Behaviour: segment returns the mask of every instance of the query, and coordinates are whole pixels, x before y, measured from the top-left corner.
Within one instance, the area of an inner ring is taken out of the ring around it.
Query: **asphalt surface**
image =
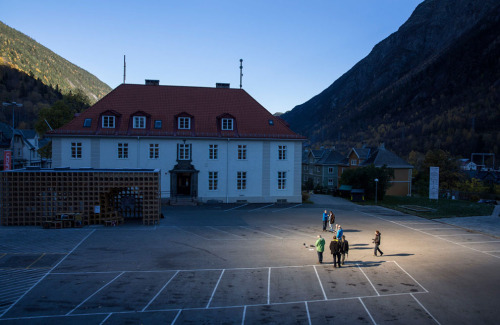
[[[163,207],[165,218],[156,226],[145,226],[132,222],[116,227],[91,226],[80,229],[42,229],[35,227],[0,227],[0,324],[316,324],[497,324],[500,314],[498,303],[500,283],[500,245],[498,220],[481,222],[491,217],[468,218],[461,220],[431,221],[376,206],[358,206],[344,200],[327,196],[313,195],[314,204],[260,204],[208,205],[197,207]],[[318,234],[330,241],[331,233],[321,231],[321,214],[324,209],[333,210],[350,244],[350,250],[344,267],[334,269],[329,251],[324,253],[324,264],[318,264],[314,243]],[[375,229],[381,230],[383,256],[373,256],[372,240]]]

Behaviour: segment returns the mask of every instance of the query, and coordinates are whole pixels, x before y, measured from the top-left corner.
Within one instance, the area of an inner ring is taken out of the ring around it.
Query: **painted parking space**
[[[371,316],[366,309],[359,298],[355,298],[351,299],[342,299],[323,301],[311,302],[307,304],[310,316],[310,325],[337,324],[352,324],[356,325],[373,324]]]
[[[340,269],[334,268],[332,265],[324,266],[325,265],[316,267],[320,283],[322,284],[325,295],[325,299],[330,299],[349,298],[376,295],[376,291],[374,290],[366,276],[358,266],[354,265],[344,265],[344,267]]]
[[[211,298],[214,294],[214,290],[221,276],[223,270],[192,270],[181,271],[174,275],[170,282],[164,287],[150,303],[144,311],[175,309],[206,308],[209,303]]]

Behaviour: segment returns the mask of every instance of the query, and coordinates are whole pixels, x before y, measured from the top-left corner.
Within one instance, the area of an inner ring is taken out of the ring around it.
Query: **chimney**
[[[228,83],[216,83],[216,88],[230,88],[230,84]]]
[[[145,85],[154,86],[159,86],[159,80],[154,80],[146,79],[145,81]]]

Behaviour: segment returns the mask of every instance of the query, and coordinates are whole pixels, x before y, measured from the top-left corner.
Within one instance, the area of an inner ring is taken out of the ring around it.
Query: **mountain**
[[[74,92],[78,89],[82,91],[89,99],[91,103],[94,103],[111,91],[110,87],[88,72],[61,57],[29,37],[18,31],[0,22],[0,66],[7,66],[16,70],[23,72],[28,75],[43,82],[44,84],[64,93]]]
[[[335,145],[339,150],[361,144],[376,145],[383,142],[389,149],[405,157],[412,151],[424,153],[431,149],[444,149],[455,155],[469,156],[473,152],[492,152],[498,155],[500,142],[500,35],[500,3],[496,0],[426,0],[419,5],[408,20],[395,32],[375,46],[369,54],[322,92],[308,101],[281,115],[294,131],[308,137],[313,144]]]

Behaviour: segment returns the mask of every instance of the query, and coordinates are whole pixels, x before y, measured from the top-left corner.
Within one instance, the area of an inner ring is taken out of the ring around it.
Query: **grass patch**
[[[481,216],[491,215],[495,206],[487,204],[482,204],[474,202],[457,200],[442,199],[436,200],[431,200],[427,198],[413,197],[386,196],[383,201],[378,200],[378,205],[406,213],[430,219],[454,217]],[[366,201],[361,204],[373,205],[375,201]],[[408,206],[406,208],[402,206]]]

